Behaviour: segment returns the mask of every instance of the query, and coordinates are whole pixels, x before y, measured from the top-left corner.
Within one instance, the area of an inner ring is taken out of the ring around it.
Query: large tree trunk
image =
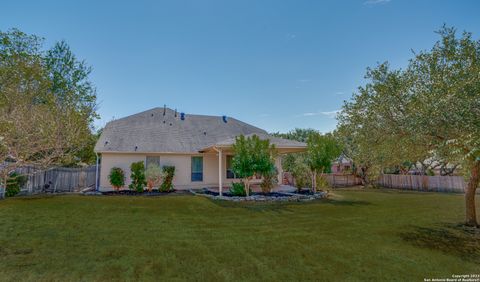
[[[465,193],[466,215],[466,225],[471,226],[478,227],[476,216],[475,199],[475,195],[477,187],[480,181],[480,161],[475,161],[471,169],[471,173],[466,189]]]

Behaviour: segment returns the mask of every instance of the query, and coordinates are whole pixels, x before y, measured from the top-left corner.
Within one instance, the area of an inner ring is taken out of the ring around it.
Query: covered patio
[[[283,179],[283,173],[281,161],[281,156],[290,153],[297,153],[306,151],[307,146],[305,143],[276,137],[266,134],[257,134],[251,134],[245,135],[246,138],[256,135],[262,140],[269,140],[270,144],[274,144],[277,154],[275,161],[275,166],[278,172],[278,185],[275,189],[279,191],[281,190],[290,191],[293,187],[286,185],[282,185]],[[229,162],[223,160],[228,156],[233,156],[234,153],[232,147],[235,142],[235,138],[229,138],[225,140],[204,148],[199,152],[204,153],[215,153],[218,158],[218,193],[222,195],[224,188],[224,170],[228,168],[223,168],[223,162],[227,167]],[[255,185],[260,183],[261,179],[256,179],[251,182]]]

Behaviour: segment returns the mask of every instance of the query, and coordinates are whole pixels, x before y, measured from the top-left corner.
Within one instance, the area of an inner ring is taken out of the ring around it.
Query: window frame
[[[229,167],[229,158],[231,161],[230,160],[230,165],[233,158],[235,156],[231,155],[226,155],[226,163],[225,165],[226,179],[238,179],[235,173],[231,167]],[[233,174],[233,178],[232,176]]]
[[[148,160],[150,158],[157,158],[158,160],[158,162],[154,162],[156,164],[160,167],[160,156],[156,155],[146,155],[145,158],[145,169],[147,169],[149,164],[151,163],[153,162],[151,162],[149,163]]]
[[[203,156],[191,156],[191,182],[203,182],[204,166],[204,160]],[[199,157],[201,160],[201,171],[194,171],[194,167],[193,162],[194,164],[194,159],[198,159]],[[194,175],[195,173],[195,177]]]

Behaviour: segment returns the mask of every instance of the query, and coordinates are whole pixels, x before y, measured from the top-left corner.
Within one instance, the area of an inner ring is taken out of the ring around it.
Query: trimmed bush
[[[246,196],[245,186],[244,183],[240,182],[236,182],[238,183],[232,183],[232,187],[230,189],[230,193],[234,196]]]
[[[115,167],[113,167],[110,172],[109,177],[110,184],[118,191],[119,189],[125,185],[125,176],[124,172],[121,168]]]
[[[131,183],[129,186],[129,188],[136,191],[140,193],[143,193],[145,185],[146,185],[145,170],[144,162],[143,161],[139,161],[131,164]]]
[[[14,172],[9,175],[9,176],[7,180],[5,194],[6,197],[12,197],[16,195],[20,192],[20,188],[26,183],[27,179],[27,177],[23,175],[21,175],[15,172]]]
[[[270,171],[262,174],[263,179],[260,185],[261,188],[263,193],[269,193],[278,182],[278,181],[277,177],[278,173],[277,169],[274,166]]]
[[[160,187],[160,191],[164,192],[173,191],[174,189],[173,183],[173,179],[175,175],[175,167],[173,166],[165,166],[161,169],[163,169],[163,178],[164,178],[163,182]]]
[[[150,192],[154,189],[152,188],[156,186],[160,183],[162,176],[162,171],[159,165],[151,163],[152,164],[149,164],[145,173],[146,177],[147,185],[149,193]]]

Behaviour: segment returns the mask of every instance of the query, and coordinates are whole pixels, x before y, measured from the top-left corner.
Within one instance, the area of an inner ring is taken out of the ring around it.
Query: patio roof
[[[301,152],[306,150],[308,144],[293,140],[285,139],[277,137],[263,133],[252,133],[244,136],[247,137],[251,137],[256,134],[261,140],[269,140],[271,144],[273,144],[280,153]],[[205,152],[214,151],[216,147],[216,149],[230,149],[235,142],[236,137],[232,137],[234,138],[229,138],[211,145],[200,150],[200,152]]]

